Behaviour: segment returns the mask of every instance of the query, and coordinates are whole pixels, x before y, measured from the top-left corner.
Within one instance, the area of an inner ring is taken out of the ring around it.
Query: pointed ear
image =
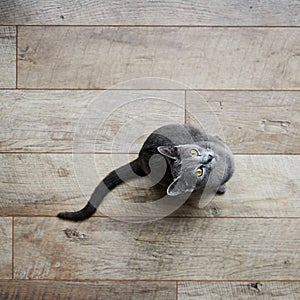
[[[172,196],[176,196],[185,193],[192,193],[194,190],[195,184],[193,188],[192,184],[191,186],[187,185],[181,174],[180,176],[175,179],[174,180],[168,187],[167,190],[167,195]],[[193,182],[190,183],[193,184]]]
[[[159,153],[163,155],[172,159],[176,159],[177,157],[177,148],[174,146],[159,146],[157,149]]]
[[[180,179],[181,177],[180,176],[178,177],[168,186],[167,191],[167,195],[171,196],[175,196],[181,194],[182,194],[182,192],[180,188]]]

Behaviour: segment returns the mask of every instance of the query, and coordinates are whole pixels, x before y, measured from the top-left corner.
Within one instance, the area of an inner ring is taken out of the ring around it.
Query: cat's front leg
[[[226,183],[225,183],[221,185],[220,185],[217,191],[217,194],[224,194],[225,193],[227,188]]]

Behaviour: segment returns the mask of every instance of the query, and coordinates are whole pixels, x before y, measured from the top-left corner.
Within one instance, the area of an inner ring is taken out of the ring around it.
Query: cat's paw
[[[222,185],[220,185],[217,191],[217,194],[224,194],[226,191],[227,187],[225,183]]]

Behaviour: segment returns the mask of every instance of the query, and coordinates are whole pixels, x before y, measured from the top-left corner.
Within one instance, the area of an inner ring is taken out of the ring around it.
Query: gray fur
[[[194,191],[208,189],[220,193],[224,193],[226,189],[225,183],[230,179],[234,171],[234,162],[232,153],[227,145],[217,136],[211,136],[191,126],[185,125],[168,125],[158,129],[151,134],[145,142],[140,152],[139,159],[143,170],[150,175],[149,161],[151,156],[159,153],[167,162],[168,167],[163,177],[159,172],[161,170],[159,166],[162,162],[157,159],[156,172],[151,172],[152,178],[158,182],[158,184],[165,186],[168,195],[173,196],[183,193],[190,193]],[[203,169],[203,175],[199,177],[195,174],[198,168]],[[191,155],[191,151],[197,151],[197,156]],[[156,179],[162,177],[161,181]]]

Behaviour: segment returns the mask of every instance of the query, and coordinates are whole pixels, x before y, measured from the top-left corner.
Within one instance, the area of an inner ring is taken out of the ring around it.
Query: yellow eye
[[[202,168],[198,168],[196,171],[196,173],[197,177],[201,177],[203,174],[203,169]]]
[[[192,156],[198,156],[198,154],[197,150],[194,149],[193,148],[190,152]]]

